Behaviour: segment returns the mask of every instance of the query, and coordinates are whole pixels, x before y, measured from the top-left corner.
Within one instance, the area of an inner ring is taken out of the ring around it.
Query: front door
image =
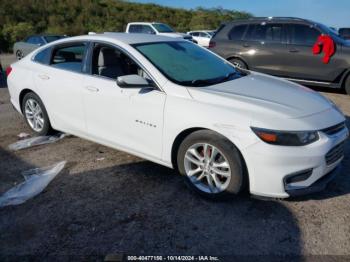
[[[91,74],[85,77],[83,87],[83,96],[88,134],[96,140],[107,145],[110,145],[138,153],[145,154],[151,157],[160,159],[162,147],[163,125],[163,113],[166,97],[165,93],[156,89],[146,89],[141,87],[125,88],[118,87],[116,80],[119,76],[136,74],[147,77],[142,69],[130,58],[116,47],[103,44],[95,43],[93,49],[91,63]]]

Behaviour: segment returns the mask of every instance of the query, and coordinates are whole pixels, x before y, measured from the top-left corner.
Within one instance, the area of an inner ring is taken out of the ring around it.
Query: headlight
[[[259,128],[252,127],[253,132],[262,140],[267,143],[275,145],[288,146],[302,146],[310,144],[318,140],[319,139],[318,132],[316,131],[277,131]]]

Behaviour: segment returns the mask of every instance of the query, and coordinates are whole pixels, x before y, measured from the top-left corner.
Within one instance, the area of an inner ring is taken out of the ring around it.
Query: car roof
[[[310,20],[296,17],[251,17],[253,18],[243,19],[239,19],[232,21],[227,22],[226,24],[245,23],[267,22],[295,22],[310,23],[314,24],[315,22]]]
[[[185,41],[187,41],[181,38],[174,38],[165,36],[149,34],[135,33],[120,33],[110,32],[106,32],[102,34],[96,34],[79,36],[66,38],[62,40],[55,41],[56,43],[60,42],[64,42],[72,40],[103,40],[107,41],[110,40],[114,40],[122,42],[128,44],[149,43],[156,42]]]

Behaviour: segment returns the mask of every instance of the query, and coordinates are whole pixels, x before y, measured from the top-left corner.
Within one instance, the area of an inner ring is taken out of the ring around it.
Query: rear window
[[[229,39],[232,40],[242,40],[242,39],[247,27],[247,25],[237,25],[239,26],[234,26],[229,33]]]
[[[51,60],[51,65],[54,67],[76,72],[81,72],[82,68],[83,60],[86,48],[86,44],[82,43],[80,44],[76,44],[55,49],[53,52]]]
[[[319,35],[320,37],[321,32],[311,26],[298,24],[293,24],[295,25],[290,25],[290,33],[291,37],[290,38],[291,44],[301,45],[305,45],[309,46],[314,45]]]
[[[36,62],[43,64],[49,64],[51,51],[51,48],[47,48],[41,51],[35,56],[33,60]]]
[[[65,38],[65,36],[46,36],[44,37],[47,43],[49,43],[60,39]]]

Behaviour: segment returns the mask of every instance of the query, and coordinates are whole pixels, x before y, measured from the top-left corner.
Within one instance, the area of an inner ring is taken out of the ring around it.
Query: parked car
[[[187,40],[194,41],[193,40],[192,36],[187,34],[176,32],[168,25],[163,23],[151,22],[131,22],[133,23],[128,23],[126,29],[126,33],[141,33],[148,34],[161,35],[176,38],[182,38]]]
[[[187,34],[192,36],[195,41],[201,46],[205,47],[209,47],[209,44],[210,40],[214,34],[215,31],[211,30],[202,30],[198,31],[191,31],[187,32]]]
[[[60,35],[34,35],[27,37],[25,40],[18,42],[15,43],[13,49],[14,53],[18,61],[28,54],[39,47],[51,42],[57,40],[67,37],[68,36]]]
[[[346,92],[350,95],[350,43],[339,36],[336,32],[325,25],[304,19],[278,17],[280,18],[254,18],[246,20],[240,20],[223,24],[211,40],[211,50],[228,60],[238,67],[244,68],[285,78],[302,84],[335,88],[345,88]],[[320,34],[330,35],[334,41],[336,46],[336,52],[331,58],[328,64],[322,63],[322,55],[313,55],[312,48]]]
[[[350,40],[350,28],[340,28],[338,32],[339,32],[339,35],[343,38],[347,40]]]
[[[343,148],[349,133],[344,121],[345,117],[333,103],[316,92],[288,81],[262,74],[239,69],[219,56],[186,40],[153,35],[116,33],[74,37],[57,41],[41,48],[12,65],[8,78],[9,91],[13,105],[24,117],[30,128],[39,135],[46,135],[53,129],[65,132],[134,154],[165,166],[178,169],[195,191],[207,197],[216,198],[238,194],[247,187],[252,194],[282,198],[321,190],[336,173],[337,167],[343,158]]]

